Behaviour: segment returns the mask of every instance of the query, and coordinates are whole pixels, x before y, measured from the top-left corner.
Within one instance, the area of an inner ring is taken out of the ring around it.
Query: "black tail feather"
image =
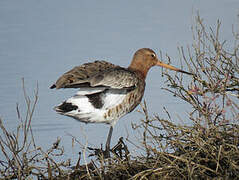
[[[65,101],[65,103],[64,101],[61,105],[57,106],[54,108],[56,112],[62,113],[66,113],[71,111],[74,110],[78,109],[78,106],[74,105],[71,103],[69,103]]]
[[[56,85],[54,84],[49,88],[52,89],[56,88]]]

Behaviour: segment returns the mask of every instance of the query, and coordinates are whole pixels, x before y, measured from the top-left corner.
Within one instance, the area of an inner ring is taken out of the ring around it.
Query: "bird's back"
[[[84,84],[84,83],[79,84],[76,82],[81,81],[90,78],[95,75],[108,69],[119,67],[111,63],[104,61],[94,61],[96,62],[82,64],[82,65],[74,67],[74,68],[69,71],[65,73],[57,80],[55,84],[54,84],[50,87],[51,89],[56,88],[56,89],[65,88],[77,88],[87,86],[87,83]]]

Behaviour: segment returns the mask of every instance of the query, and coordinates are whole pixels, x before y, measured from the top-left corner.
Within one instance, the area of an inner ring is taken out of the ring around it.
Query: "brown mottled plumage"
[[[86,63],[80,66],[77,66],[72,69],[64,74],[57,80],[55,84],[54,84],[50,87],[51,89],[56,88],[56,89],[65,88],[77,88],[82,87],[78,82],[89,78],[98,73],[105,71],[105,70],[114,68],[119,67],[111,63],[104,61],[96,61],[92,63]]]
[[[145,85],[145,79],[149,70],[153,66],[161,66],[176,71],[188,74],[192,74],[163,63],[159,61],[154,51],[148,48],[141,48],[134,55],[131,63],[128,68],[124,68],[105,61],[96,61],[92,63],[87,63],[76,67],[62,75],[51,87],[51,89],[56,88],[56,89],[65,88],[80,88],[76,95],[54,108],[57,112],[63,115],[69,116],[86,123],[91,122],[107,123],[111,125],[106,144],[106,150],[109,154],[110,143],[113,127],[119,118],[132,111],[140,103],[144,93]]]

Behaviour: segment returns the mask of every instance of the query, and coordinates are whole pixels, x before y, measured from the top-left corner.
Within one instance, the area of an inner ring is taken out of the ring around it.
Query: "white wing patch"
[[[111,89],[107,91],[104,98],[104,106],[101,108],[107,110],[116,106],[122,103],[125,97],[126,97],[126,92],[128,91],[124,90],[115,89]]]
[[[88,88],[80,88],[76,95],[88,95],[96,93],[102,92],[107,88],[103,87],[93,87],[95,88],[90,87]]]

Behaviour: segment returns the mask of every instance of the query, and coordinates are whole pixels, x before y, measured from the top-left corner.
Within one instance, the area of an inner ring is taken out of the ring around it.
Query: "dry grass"
[[[111,159],[104,159],[100,154],[92,157],[92,161],[86,164],[81,160],[81,153],[78,161],[75,166],[71,166],[70,161],[60,161],[56,158],[64,154],[63,148],[59,146],[60,140],[58,140],[45,152],[41,148],[36,146],[31,129],[31,125],[32,117],[38,98],[36,90],[34,102],[31,102],[28,96],[24,92],[27,106],[27,113],[23,119],[17,107],[18,116],[21,122],[15,133],[9,133],[5,128],[1,121],[0,127],[2,131],[0,138],[0,147],[4,157],[0,162],[0,175],[2,179],[24,179],[28,178],[49,179],[239,179],[239,126],[238,122],[239,116],[239,43],[238,45],[239,36],[238,31],[233,30],[233,36],[235,41],[229,48],[225,48],[226,43],[220,36],[220,22],[215,30],[208,28],[203,24],[203,20],[197,15],[195,24],[192,28],[194,40],[193,45],[187,48],[179,48],[181,59],[188,68],[195,75],[190,78],[190,83],[185,82],[184,75],[178,74],[174,76],[164,73],[167,77],[168,88],[165,89],[192,107],[192,111],[189,115],[187,121],[192,125],[176,125],[170,119],[170,113],[166,111],[169,116],[169,120],[163,119],[157,116],[150,118],[147,111],[146,102],[142,107],[145,119],[131,126],[142,136],[138,147],[143,154],[136,157],[133,156],[128,149],[123,139],[119,139],[113,150]]]

